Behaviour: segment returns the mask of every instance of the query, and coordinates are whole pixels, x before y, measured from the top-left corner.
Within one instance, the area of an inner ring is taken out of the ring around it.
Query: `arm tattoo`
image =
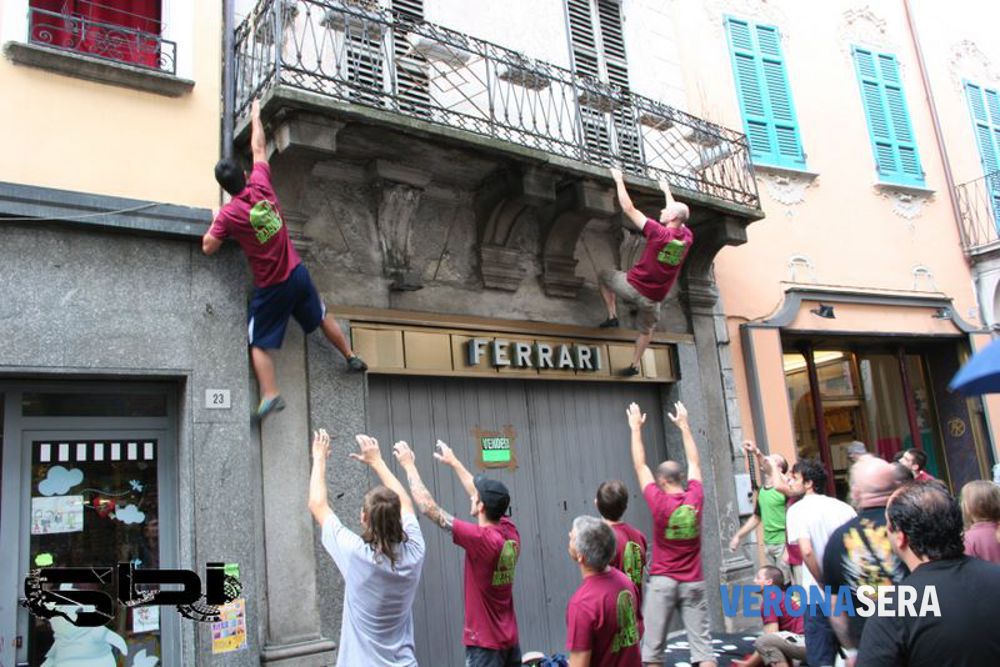
[[[450,532],[453,528],[453,517],[439,506],[418,475],[414,470],[414,474],[408,474],[408,479],[414,502],[421,513],[436,523],[443,529]]]

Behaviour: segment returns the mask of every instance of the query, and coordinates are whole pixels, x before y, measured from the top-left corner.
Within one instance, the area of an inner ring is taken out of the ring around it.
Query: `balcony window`
[[[176,44],[162,38],[163,28],[161,0],[107,0],[101,3],[87,0],[29,0],[29,43],[82,54],[88,56],[172,74],[176,72]]]

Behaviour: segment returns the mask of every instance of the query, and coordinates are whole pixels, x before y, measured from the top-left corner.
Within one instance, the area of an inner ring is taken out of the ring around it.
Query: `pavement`
[[[740,634],[713,634],[713,647],[719,667],[726,667],[733,664],[732,660],[742,660],[754,652],[753,645],[757,635],[748,633]],[[684,631],[670,634],[667,650],[667,661],[664,663],[665,667],[690,667],[690,652]]]

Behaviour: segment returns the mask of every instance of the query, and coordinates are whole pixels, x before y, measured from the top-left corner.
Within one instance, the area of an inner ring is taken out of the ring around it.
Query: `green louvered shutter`
[[[991,200],[994,220],[1000,230],[1000,98],[997,91],[966,82],[966,91],[983,168],[987,181],[986,188]]]
[[[898,64],[894,56],[887,54],[877,54],[872,51],[855,47],[853,53],[877,171],[881,182],[909,185],[923,185],[925,180],[900,78]]]
[[[726,21],[730,49],[739,102],[746,132],[754,161],[760,164],[804,169],[805,159],[788,81],[785,61],[782,53],[779,32],[775,27],[755,24],[730,17]]]

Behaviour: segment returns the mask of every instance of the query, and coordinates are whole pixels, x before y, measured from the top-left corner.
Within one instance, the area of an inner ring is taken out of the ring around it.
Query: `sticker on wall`
[[[146,515],[134,505],[128,504],[117,508],[114,513],[113,518],[126,524],[138,524],[144,522]]]
[[[472,433],[477,445],[477,465],[481,468],[504,468],[512,470],[518,468],[515,445],[516,437],[516,431],[512,425],[505,425],[501,431],[488,431],[477,428],[473,429]]]
[[[155,632],[159,630],[160,624],[159,606],[138,606],[132,608],[132,633]]]
[[[131,667],[155,667],[158,663],[160,659],[156,656],[147,654],[147,649],[141,649],[134,657],[131,664]]]
[[[84,503],[83,496],[73,496],[33,497],[31,515],[31,535],[78,532],[83,531],[83,513]]]
[[[220,606],[220,621],[211,623],[212,639],[212,654],[226,653],[247,648],[245,598],[239,598],[230,603]]]
[[[112,650],[117,649],[123,656],[128,654],[127,644],[120,635],[103,626],[81,628],[65,618],[57,617],[50,619],[53,635],[53,643],[40,667],[57,667],[61,665],[73,665],[77,667],[116,667],[118,663]],[[74,618],[76,612],[68,611]],[[76,606],[66,606],[72,609]]]
[[[72,488],[82,483],[84,476],[83,472],[77,468],[69,469],[62,466],[56,465],[49,469],[45,479],[38,483],[38,490],[41,495],[46,496],[60,496],[65,494]]]

